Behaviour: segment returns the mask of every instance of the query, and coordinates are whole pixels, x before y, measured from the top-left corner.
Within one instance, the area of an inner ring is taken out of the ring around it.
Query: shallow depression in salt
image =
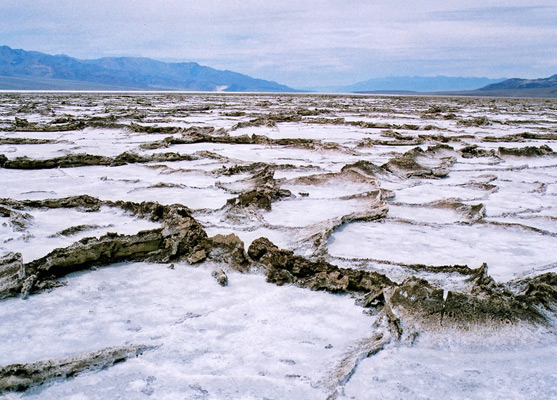
[[[504,227],[485,224],[479,225],[426,225],[388,220],[384,222],[358,222],[349,224],[333,234],[329,240],[329,252],[332,256],[350,258],[368,258],[406,264],[445,265],[467,265],[471,268],[476,268],[487,262],[489,269],[489,274],[498,281],[506,281],[525,273],[536,271],[543,271],[547,268],[556,269],[554,253],[547,250],[557,248],[557,237],[544,235],[517,227]]]
[[[193,386],[203,387],[212,398],[235,399],[244,395],[248,398],[324,398],[325,394],[317,386],[320,381],[354,342],[367,335],[374,320],[353,304],[353,298],[291,287],[279,287],[267,284],[263,276],[229,271],[229,286],[222,288],[210,275],[210,264],[195,268],[185,264],[176,264],[174,270],[163,264],[131,263],[115,265],[69,276],[68,285],[43,296],[33,296],[25,301],[18,299],[4,301],[0,313],[0,365],[56,358],[122,344],[141,344],[159,346],[140,357],[93,375],[84,375],[63,383],[31,391],[29,398],[54,399],[80,394],[94,398],[142,398],[147,396],[143,390],[150,381],[157,398],[188,398]]]

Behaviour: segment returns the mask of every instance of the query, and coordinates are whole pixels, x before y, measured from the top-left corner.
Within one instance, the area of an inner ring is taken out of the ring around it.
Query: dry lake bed
[[[0,398],[16,399],[556,399],[557,392],[557,100],[530,99],[260,94],[106,93],[0,93]]]

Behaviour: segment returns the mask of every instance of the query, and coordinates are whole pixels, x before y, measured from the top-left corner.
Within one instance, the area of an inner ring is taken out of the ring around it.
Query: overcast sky
[[[219,69],[227,69],[297,87],[349,84],[375,77],[407,75],[431,76],[440,75],[455,76],[520,77],[526,78],[545,77],[557,73],[557,0],[283,0],[164,0],[0,0],[0,43],[12,47],[83,58],[95,58],[107,56],[142,56],[167,61],[193,61]]]

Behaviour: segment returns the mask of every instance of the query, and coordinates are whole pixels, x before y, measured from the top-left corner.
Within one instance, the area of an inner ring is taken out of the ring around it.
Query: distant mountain
[[[395,77],[375,78],[350,85],[324,88],[314,88],[318,91],[326,91],[339,93],[368,92],[384,93],[425,92],[455,91],[472,90],[480,88],[487,85],[503,81],[504,79],[496,79],[469,77],[449,77],[445,76],[427,77],[412,76],[414,77],[399,76]]]
[[[295,92],[296,90],[278,83],[254,78],[231,71],[221,71],[192,62],[188,63],[167,63],[145,58],[104,58],[92,60],[81,60],[64,55],[50,55],[33,51],[16,50],[6,46],[0,46],[0,89],[21,90],[37,89],[56,90],[173,90],[244,92]]]
[[[517,79],[519,78],[508,79],[498,83],[488,85],[479,89],[483,91],[500,90],[534,89],[540,89],[557,88],[557,73],[547,78],[535,79]]]
[[[557,98],[557,74],[548,78],[538,79],[507,79],[469,78],[439,76],[435,77],[396,77],[376,78],[346,86],[311,88],[312,91],[335,93],[355,93],[405,95],[434,95],[461,96],[524,97]]]
[[[449,77],[445,76],[425,77],[414,76],[412,77],[398,77],[376,78],[345,87],[351,91],[382,91],[386,90],[399,91],[431,92],[446,91],[473,90],[484,86],[490,84],[502,81],[504,79],[496,79],[465,77]]]

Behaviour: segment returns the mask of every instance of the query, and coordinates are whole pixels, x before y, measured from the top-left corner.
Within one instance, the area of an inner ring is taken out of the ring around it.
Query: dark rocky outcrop
[[[471,284],[469,292],[444,291],[433,286],[427,281],[414,277],[410,277],[396,287],[388,289],[388,297],[391,308],[403,319],[408,318],[416,324],[424,326],[434,324],[450,325],[463,329],[467,329],[479,324],[505,324],[523,321],[535,324],[548,324],[548,315],[555,315],[557,302],[557,274],[550,273],[518,281],[510,285],[497,284],[487,273],[486,263],[474,271],[468,279]]]
[[[261,126],[272,127],[276,126],[276,122],[273,120],[268,118],[262,117],[257,117],[257,118],[247,121],[242,121],[235,124],[231,129],[231,130],[235,130],[248,127],[257,127]]]
[[[196,264],[209,259],[213,261],[227,263],[230,267],[239,271],[245,272],[249,269],[250,263],[246,254],[243,241],[239,237],[234,234],[224,235],[219,234],[212,237],[203,239],[191,254],[187,257],[187,261],[192,264]]]
[[[128,128],[133,132],[139,133],[158,134],[170,134],[179,132],[184,129],[178,127],[172,126],[162,126],[164,127],[153,125],[142,125],[131,123]]]
[[[84,372],[101,370],[131,358],[136,357],[153,348],[148,346],[134,345],[135,346],[117,347],[113,347],[89,353],[82,354],[60,359],[56,359],[41,361],[25,364],[12,364],[0,368],[0,394],[12,391],[24,391],[32,387],[40,385],[60,379],[67,379],[78,375]]]
[[[424,140],[420,138],[417,138],[409,140],[384,140],[365,138],[358,141],[356,147],[359,148],[367,148],[375,146],[416,146],[424,143]]]
[[[271,167],[271,165],[261,162],[252,163],[247,165],[235,165],[228,167],[224,166],[214,171],[216,175],[232,176],[233,175],[262,170],[267,166]],[[276,165],[272,165],[273,169],[277,167]]]
[[[141,149],[149,149],[166,148],[172,145],[181,144],[213,143],[243,145],[271,145],[320,150],[335,150],[339,151],[350,152],[350,150],[339,145],[333,142],[324,142],[317,139],[295,138],[289,138],[273,139],[263,135],[252,134],[251,136],[246,134],[232,136],[222,129],[217,130],[189,129],[182,133],[182,137],[168,137],[160,141],[151,142],[140,145]]]
[[[516,294],[519,299],[524,300],[528,299],[533,304],[544,307],[542,308],[550,311],[554,314],[557,314],[557,273],[547,273],[524,279],[521,279],[510,282],[509,287],[512,292]]]
[[[352,164],[348,164],[342,167],[341,172],[343,172],[350,169],[355,170],[364,175],[372,177],[378,175],[388,173],[385,169],[370,162],[365,160],[361,160]]]

